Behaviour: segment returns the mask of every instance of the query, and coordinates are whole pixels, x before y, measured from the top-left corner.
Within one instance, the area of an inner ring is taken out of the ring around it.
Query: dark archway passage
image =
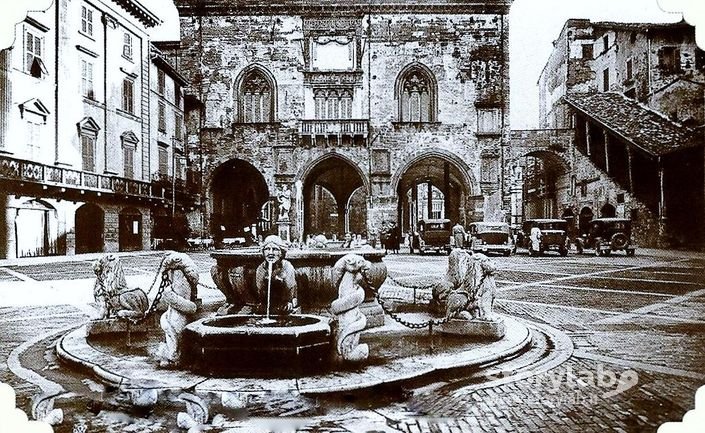
[[[97,205],[88,202],[77,209],[75,215],[75,230],[76,254],[102,252],[104,249],[104,211]]]
[[[216,169],[211,181],[209,192],[209,197],[212,211],[211,216],[211,232],[215,239],[244,236],[246,227],[254,225],[260,226],[264,206],[270,199],[269,191],[263,175],[251,164],[243,160],[234,159],[224,163]]]
[[[331,155],[318,162],[308,173],[304,181],[303,191],[304,203],[304,234],[309,235],[324,233],[330,237],[334,234],[340,237],[349,231],[359,233],[365,231],[367,226],[367,215],[366,208],[367,194],[364,181],[358,169],[349,161],[337,155]]]

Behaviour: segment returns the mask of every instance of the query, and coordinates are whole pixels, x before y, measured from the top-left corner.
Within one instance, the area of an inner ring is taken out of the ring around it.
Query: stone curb
[[[145,361],[133,365],[131,373],[142,374],[162,384],[154,387],[162,389],[191,388],[198,392],[293,392],[311,395],[358,391],[382,385],[395,384],[423,378],[436,373],[446,373],[458,369],[478,368],[510,358],[522,352],[531,344],[532,336],[528,327],[515,318],[502,315],[507,325],[507,338],[496,342],[488,342],[486,346],[456,353],[418,356],[402,358],[380,366],[370,366],[357,371],[333,372],[325,375],[287,379],[239,378],[209,378],[185,372],[157,369]],[[89,372],[102,382],[112,386],[130,386],[130,382],[140,382],[140,377],[129,377],[123,372],[112,371],[127,367],[120,366],[112,359],[88,344],[85,338],[85,325],[63,335],[55,347],[60,361],[83,371]],[[112,363],[116,368],[101,366]]]

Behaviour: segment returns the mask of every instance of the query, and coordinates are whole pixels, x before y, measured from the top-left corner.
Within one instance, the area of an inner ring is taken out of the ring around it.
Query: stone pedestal
[[[506,330],[504,320],[500,318],[493,320],[476,320],[454,319],[438,327],[439,331],[446,334],[458,335],[498,340],[504,337]]]
[[[287,242],[291,242],[291,222],[289,221],[279,221],[278,223],[277,221],[278,229],[278,236],[283,240]]]

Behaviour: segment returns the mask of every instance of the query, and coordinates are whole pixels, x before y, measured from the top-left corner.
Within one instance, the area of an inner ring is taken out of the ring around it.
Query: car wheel
[[[566,249],[561,249],[560,251],[560,255],[564,257],[567,256],[568,252],[568,250]]]
[[[511,255],[511,251],[509,250],[507,251],[505,251],[503,255],[506,257],[509,257]]]
[[[628,250],[630,249],[626,250],[626,255],[629,256],[634,256],[635,254],[635,250],[633,249]]]
[[[610,243],[611,248],[614,250],[618,250],[623,249],[628,245],[628,237],[623,233],[617,233],[612,236]]]
[[[610,256],[611,254],[611,250],[604,250],[603,253],[604,256]]]

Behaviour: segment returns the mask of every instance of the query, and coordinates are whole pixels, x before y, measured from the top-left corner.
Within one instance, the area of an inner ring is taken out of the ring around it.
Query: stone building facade
[[[395,223],[405,232],[413,229],[417,220],[434,212],[430,207],[443,197],[442,216],[465,223],[477,220],[504,220],[505,213],[501,164],[508,140],[508,11],[511,1],[463,2],[285,2],[270,6],[252,1],[239,2],[178,0],[181,23],[181,46],[170,53],[192,85],[190,92],[204,105],[188,118],[193,128],[190,140],[200,143],[196,166],[202,167],[204,204],[202,219],[212,235],[224,237],[241,236],[254,225],[260,231],[273,232],[284,229],[294,239],[313,234],[373,233]]]
[[[0,51],[0,198],[3,207],[0,213],[0,257],[7,258],[88,252],[149,249],[152,229],[152,211],[167,205],[169,193],[152,182],[152,174],[158,170],[157,157],[152,155],[157,141],[151,131],[150,76],[160,66],[153,64],[148,31],[159,23],[159,18],[139,2],[128,0],[76,1],[56,0],[47,11],[31,12],[16,27],[15,46]]]
[[[634,222],[635,237],[642,246],[703,246],[705,233],[699,222],[705,215],[705,186],[702,126],[705,89],[705,57],[695,43],[693,27],[684,22],[672,24],[631,24],[580,20],[567,20],[539,79],[540,124],[543,130],[513,132],[511,164],[520,167],[521,176],[511,180],[515,194],[522,194],[522,208],[512,211],[527,217],[564,217],[574,222],[573,229],[576,235],[587,232],[591,218],[613,216],[631,218]]]

